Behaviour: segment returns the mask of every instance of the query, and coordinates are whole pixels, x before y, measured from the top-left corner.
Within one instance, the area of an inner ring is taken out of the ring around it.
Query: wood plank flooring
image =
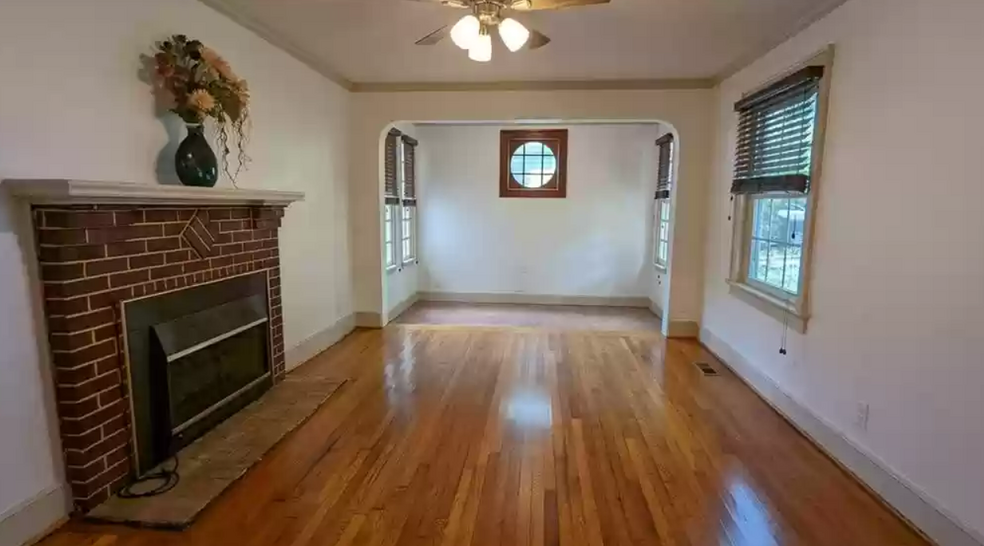
[[[293,374],[350,380],[308,423],[289,437],[206,512],[190,530],[179,533],[72,522],[43,542],[43,546],[307,545],[579,545],[755,546],[778,545],[915,545],[927,543],[822,454],[695,342],[666,341],[655,333],[470,326],[396,325],[381,331],[359,330]],[[691,363],[706,358],[722,372],[718,377],[703,377]]]

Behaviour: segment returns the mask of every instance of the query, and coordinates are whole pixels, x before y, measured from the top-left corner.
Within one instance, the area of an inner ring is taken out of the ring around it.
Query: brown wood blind
[[[386,204],[400,204],[400,198],[397,183],[398,156],[397,152],[398,140],[402,133],[394,128],[386,135],[384,150],[384,198]]]
[[[658,151],[658,169],[657,186],[655,195],[655,199],[669,199],[672,188],[671,179],[671,172],[674,138],[672,134],[667,134],[657,140],[656,144]]]
[[[812,156],[820,83],[823,73],[823,66],[809,66],[737,102],[734,109],[739,113],[738,136],[732,190],[732,194],[748,194],[772,192],[808,193],[812,166]]]
[[[419,141],[406,135],[402,136],[404,159],[404,177],[403,200],[404,206],[416,206],[417,201],[416,194],[416,182],[415,151]]]

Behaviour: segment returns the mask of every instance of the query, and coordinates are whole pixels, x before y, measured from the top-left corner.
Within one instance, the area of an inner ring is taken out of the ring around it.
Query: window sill
[[[402,264],[404,268],[407,267],[416,265],[418,263],[415,258],[407,261],[404,261],[403,264]]]
[[[801,313],[794,303],[781,300],[775,296],[747,284],[736,281],[729,280],[729,293],[738,299],[750,305],[765,314],[775,319],[781,323],[786,322],[790,329],[802,334],[806,333],[807,324],[809,316]]]
[[[661,265],[657,264],[654,264],[654,269],[659,273],[663,273],[663,274],[667,273],[667,269],[666,266]]]
[[[394,273],[398,271],[398,267],[394,265],[395,266],[390,266],[385,269],[386,273],[390,274]]]

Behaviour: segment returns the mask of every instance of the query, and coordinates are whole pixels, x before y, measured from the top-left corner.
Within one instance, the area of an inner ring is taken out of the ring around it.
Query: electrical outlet
[[[867,431],[870,411],[870,407],[868,403],[864,402],[858,402],[857,407],[856,418],[855,423],[858,428],[863,431]]]

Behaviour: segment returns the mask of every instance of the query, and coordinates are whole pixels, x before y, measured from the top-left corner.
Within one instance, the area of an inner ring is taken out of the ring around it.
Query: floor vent
[[[708,362],[697,361],[693,363],[702,373],[705,376],[718,376],[718,373]]]

